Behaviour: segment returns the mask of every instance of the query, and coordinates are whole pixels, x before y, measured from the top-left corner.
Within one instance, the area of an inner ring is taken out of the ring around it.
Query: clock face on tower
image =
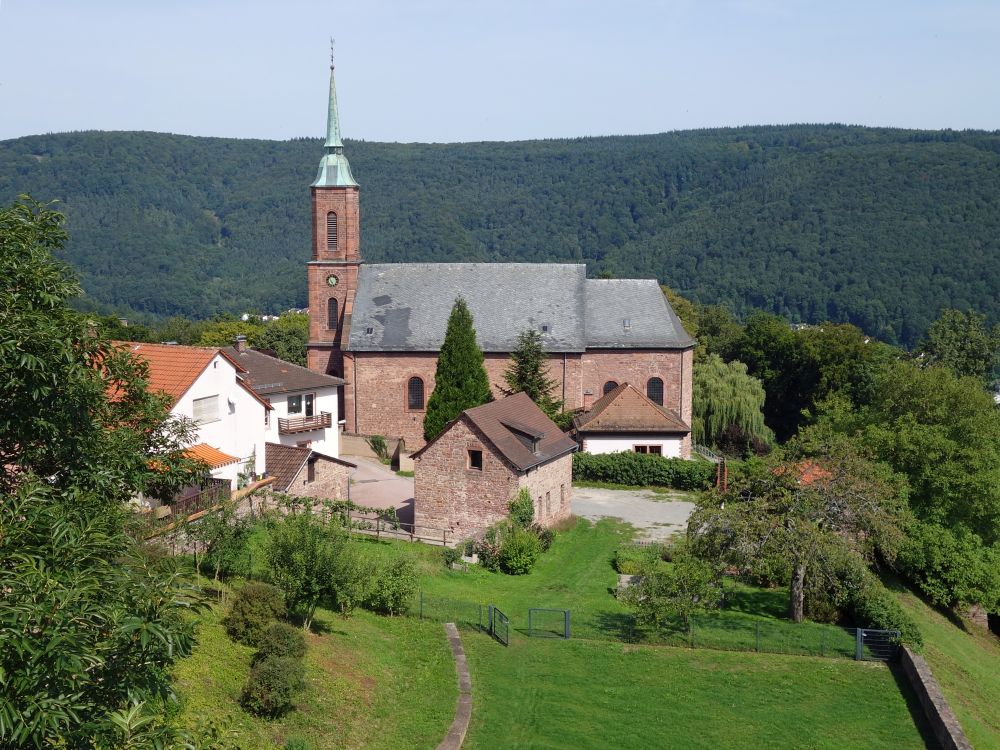
[[[335,287],[339,281],[337,276],[332,274],[326,277],[326,283],[331,287]]]

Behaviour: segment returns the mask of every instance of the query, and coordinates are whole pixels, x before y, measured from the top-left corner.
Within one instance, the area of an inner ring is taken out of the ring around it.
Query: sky
[[[995,0],[616,0],[407,0],[271,0],[0,0],[0,140],[26,135],[74,130],[141,130],[224,137],[279,139],[324,135],[331,35],[335,37],[338,97],[344,137],[371,141],[438,142],[529,139],[651,133],[707,127],[812,122],[917,128],[1000,129],[1000,3]]]

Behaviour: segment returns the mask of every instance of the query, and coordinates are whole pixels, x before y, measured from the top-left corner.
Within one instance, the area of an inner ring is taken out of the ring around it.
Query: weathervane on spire
[[[330,40],[330,66],[331,70],[334,69],[334,46],[335,40],[331,35]]]

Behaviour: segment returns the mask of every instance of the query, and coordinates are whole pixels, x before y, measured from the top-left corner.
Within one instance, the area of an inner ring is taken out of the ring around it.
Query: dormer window
[[[541,332],[541,333],[545,334],[550,332],[550,325],[546,323],[547,324],[541,324],[540,328]]]
[[[337,227],[337,216],[335,212],[329,212],[327,215],[327,250],[331,252],[335,252],[338,246]]]
[[[631,330],[632,325],[631,324],[631,319],[625,318],[623,321],[623,328],[624,332],[629,333]]]
[[[374,331],[373,327],[367,327],[365,330],[365,335],[369,336],[373,335]]]

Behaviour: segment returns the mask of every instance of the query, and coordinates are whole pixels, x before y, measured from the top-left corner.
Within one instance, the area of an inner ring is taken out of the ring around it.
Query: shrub
[[[366,438],[366,442],[370,449],[374,452],[381,462],[387,462],[390,458],[387,444],[385,438],[380,435],[374,435]]]
[[[715,480],[716,464],[700,461],[692,461],[676,458],[665,458],[650,454],[620,452],[607,454],[573,453],[573,480],[593,481],[636,486],[660,486],[683,490],[704,490],[710,488]]]
[[[514,524],[523,529],[530,527],[534,519],[534,502],[530,492],[527,488],[521,487],[517,494],[508,504],[509,517]]]
[[[458,548],[443,547],[442,550],[442,557],[446,567],[450,568],[462,558],[462,550]]]
[[[512,575],[522,575],[530,572],[541,553],[541,545],[537,536],[529,531],[515,526],[510,529],[503,537],[497,558],[498,565],[503,572]]]
[[[387,565],[379,567],[375,572],[370,586],[368,598],[366,603],[369,608],[379,613],[392,615],[402,613],[406,611],[413,597],[417,587],[417,577],[412,563],[405,559],[398,559]]]
[[[546,527],[542,527],[536,524],[531,526],[530,531],[535,534],[539,541],[540,548],[543,553],[549,550],[555,538],[555,533],[553,529]]]
[[[250,674],[241,694],[240,702],[246,710],[258,716],[275,717],[282,715],[291,708],[294,695],[302,686],[303,671],[300,659],[285,657],[269,657],[258,662],[252,666]]]
[[[253,658],[253,665],[268,658],[286,658],[300,659],[306,654],[306,643],[302,630],[285,623],[273,622],[266,630],[261,638],[259,648]]]
[[[898,602],[875,575],[866,569],[860,570],[849,586],[846,595],[846,606],[859,626],[869,628],[900,631],[902,641],[918,650],[922,649],[923,643],[922,635],[915,621],[906,613]]]
[[[653,562],[661,556],[661,548],[657,546],[643,547],[632,544],[626,544],[621,546],[616,550],[613,564],[618,573],[625,575],[632,575],[639,574]]]
[[[269,584],[252,582],[246,584],[234,595],[228,612],[222,621],[227,633],[233,640],[247,645],[256,646],[260,641],[267,627],[275,620],[284,616],[286,612],[284,596],[281,590]]]

